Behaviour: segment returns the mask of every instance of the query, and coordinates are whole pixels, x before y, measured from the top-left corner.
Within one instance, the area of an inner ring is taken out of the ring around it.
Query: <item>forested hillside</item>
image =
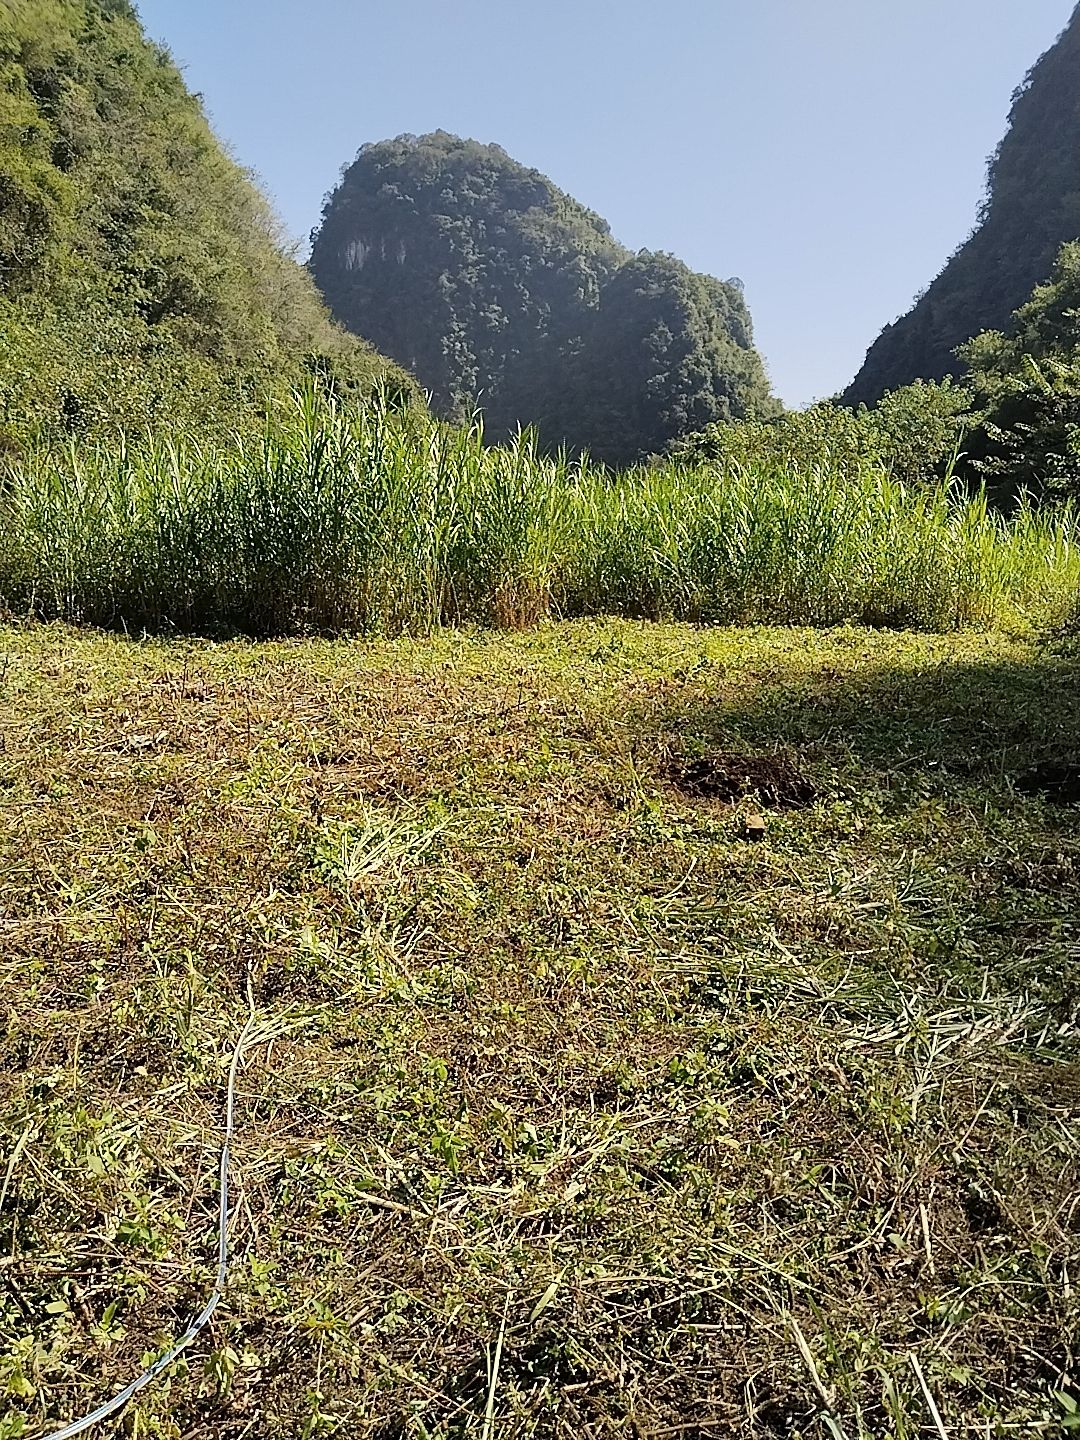
[[[1004,330],[1038,284],[1047,281],[1061,245],[1080,237],[1080,6],[1059,40],[1037,63],[1015,95],[1007,133],[989,166],[987,194],[977,230],[955,255],[911,311],[884,331],[867,355],[866,363],[844,398],[850,403],[873,403],[884,393],[918,378],[936,379],[961,373],[963,364],[954,354],[957,347],[986,329]]]
[[[587,449],[609,462],[627,462],[714,421],[771,412],[774,407],[740,287],[693,273],[673,256],[629,252],[615,241],[606,222],[501,149],[441,133],[365,145],[326,205],[322,226],[313,237],[312,271],[336,318],[414,372],[443,414],[457,418],[481,405],[490,435],[505,436],[519,424],[537,423],[545,442]]]
[[[342,386],[366,389],[383,377],[402,395],[415,390],[409,378],[331,323],[307,273],[286,252],[271,209],[251,179],[224,153],[169,55],[148,42],[128,0],[0,0],[0,425],[10,446],[40,432],[66,433],[167,420],[170,426],[197,421],[201,428],[235,424],[259,412],[266,396],[316,371]]]

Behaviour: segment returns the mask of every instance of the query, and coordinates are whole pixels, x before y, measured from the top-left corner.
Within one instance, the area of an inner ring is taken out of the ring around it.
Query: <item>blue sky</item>
[[[616,236],[629,247],[672,251],[703,272],[744,279],[758,338],[777,392],[791,405],[830,395],[848,383],[881,326],[905,310],[973,226],[988,156],[1003,134],[1012,91],[1068,21],[1075,0],[646,0],[237,0],[140,0],[147,31],[170,48],[236,158],[257,172],[291,233],[304,242],[341,170],[364,142],[441,128],[502,146],[609,219]]]

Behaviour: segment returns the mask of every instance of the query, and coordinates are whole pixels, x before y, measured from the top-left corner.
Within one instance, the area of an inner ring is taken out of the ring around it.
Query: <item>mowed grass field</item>
[[[1080,654],[995,635],[716,629],[595,620],[511,634],[457,632],[422,641],[141,642],[49,625],[0,629],[0,1437],[45,1434],[119,1388],[183,1329],[213,1283],[218,1160],[229,1057],[253,1003],[256,1017],[238,1085],[231,1270],[226,1300],[186,1358],[100,1434],[155,1437],[830,1437],[1055,1435],[1077,1419],[1080,1256],[1080,811],[1067,768],[1079,758]],[[746,838],[751,813],[765,817],[765,839]]]

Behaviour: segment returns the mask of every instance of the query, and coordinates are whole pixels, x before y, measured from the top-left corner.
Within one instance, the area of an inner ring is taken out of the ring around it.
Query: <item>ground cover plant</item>
[[[999,635],[697,628],[610,620],[389,641],[140,641],[31,623],[0,632],[0,1435],[44,1434],[120,1386],[179,1332],[208,1290],[214,1264],[217,1151],[229,1054],[253,1004],[257,1023],[239,1083],[232,1271],[225,1303],[185,1362],[136,1400],[121,1433],[161,1437],[322,1436],[986,1436],[1054,1434],[1077,1416],[1080,817],[1077,806],[1078,655]],[[745,839],[752,810],[766,819],[766,839]]]
[[[450,428],[385,401],[351,410],[308,391],[256,441],[239,437],[227,448],[181,432],[176,438],[33,449],[0,470],[0,604],[14,612],[125,628],[275,634],[353,630],[423,633],[442,623],[529,624],[542,618],[610,613],[708,622],[833,624],[846,621],[944,630],[971,625],[1054,625],[1074,608],[1080,587],[1080,555],[1071,511],[1021,507],[1007,519],[987,507],[984,497],[941,481],[904,481],[872,456],[804,448],[786,456],[752,427],[739,453],[717,460],[670,457],[651,468],[619,472],[540,454],[528,434],[506,447],[485,446],[481,427]]]

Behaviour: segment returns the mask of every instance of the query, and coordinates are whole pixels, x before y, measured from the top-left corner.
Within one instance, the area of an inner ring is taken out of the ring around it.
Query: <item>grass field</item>
[[[0,642],[0,1438],[43,1433],[116,1390],[185,1326],[213,1279],[217,1161],[228,1060],[253,998],[257,1017],[238,1092],[233,1259],[226,1301],[183,1364],[140,1396],[114,1434],[182,1440],[253,1437],[869,1437],[1052,1435],[1077,1421],[1080,1254],[1080,809],[1069,801],[1080,726],[1080,656],[997,635],[717,629],[592,620],[512,634],[462,632],[398,641],[138,642],[54,626],[8,626]],[[765,815],[765,840],[745,838],[751,811]]]

